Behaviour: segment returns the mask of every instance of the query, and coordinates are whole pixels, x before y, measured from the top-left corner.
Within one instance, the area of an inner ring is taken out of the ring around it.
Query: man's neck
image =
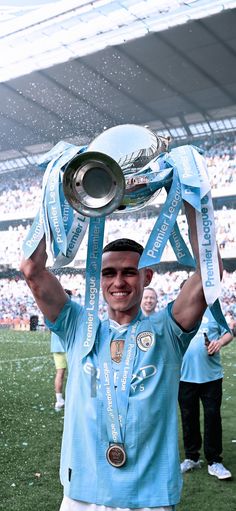
[[[128,311],[116,311],[108,309],[108,313],[109,319],[111,319],[113,320],[120,325],[125,325],[130,324],[137,315],[140,309],[138,307],[136,310]]]

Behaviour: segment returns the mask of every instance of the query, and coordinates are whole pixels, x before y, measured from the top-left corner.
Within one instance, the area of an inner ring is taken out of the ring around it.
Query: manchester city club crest
[[[147,351],[153,346],[154,342],[154,334],[151,332],[145,331],[147,332],[142,332],[138,334],[136,341],[137,342],[137,346],[143,351]]]

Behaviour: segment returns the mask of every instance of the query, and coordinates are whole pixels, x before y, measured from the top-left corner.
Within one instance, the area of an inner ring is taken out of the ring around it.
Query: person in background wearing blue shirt
[[[204,413],[204,452],[208,465],[208,473],[220,479],[227,479],[231,478],[231,472],[222,465],[222,429],[221,416],[222,388],[223,370],[220,358],[220,349],[232,341],[233,337],[231,333],[221,327],[214,319],[208,308],[203,316],[200,328],[196,335],[192,340],[184,356],[182,365],[180,386],[179,387],[179,403],[181,412],[184,446],[186,459],[181,464],[181,472],[183,473],[201,467],[200,454],[202,439],[200,428],[200,401],[202,402]]]
[[[152,508],[156,511],[173,511],[180,499],[182,484],[178,446],[178,420],[177,413],[178,391],[182,358],[191,339],[196,333],[206,307],[199,265],[180,291],[175,301],[156,314],[145,317],[140,308],[144,288],[150,285],[153,273],[151,268],[137,268],[143,248],[139,243],[128,239],[115,240],[103,248],[101,286],[104,298],[108,305],[108,320],[101,321],[97,317],[95,342],[84,355],[89,336],[84,339],[84,325],[90,324],[89,312],[79,304],[69,299],[55,275],[46,266],[46,245],[44,237],[30,258],[22,260],[21,269],[40,309],[46,318],[48,327],[63,339],[68,361],[68,374],[66,390],[64,427],[62,445],[60,475],[65,494],[59,511],[109,511],[113,508],[139,509]],[[197,262],[199,253],[196,231],[195,211],[186,203],[185,210],[187,215],[193,252]],[[219,256],[219,267],[222,275],[222,264]]]
[[[63,342],[58,335],[51,331],[51,353],[53,353],[54,362],[56,371],[54,382],[55,395],[56,399],[55,407],[55,411],[59,411],[64,408],[65,402],[63,396],[63,390],[65,374],[67,367],[67,361],[66,354],[64,349]],[[68,296],[72,296],[72,290],[64,289]]]
[[[157,303],[157,294],[154,288],[148,287],[144,289],[141,305],[141,307],[142,311],[145,316],[149,316],[151,314],[155,313],[155,311]]]

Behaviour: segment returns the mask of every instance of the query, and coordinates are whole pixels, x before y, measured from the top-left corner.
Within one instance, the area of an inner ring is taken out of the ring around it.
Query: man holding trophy
[[[216,315],[222,316],[217,300],[222,266],[216,247],[210,190],[203,158],[195,148],[186,145],[167,153],[167,142],[141,126],[124,125],[109,129],[96,138],[88,147],[79,151],[73,147],[59,151],[48,164],[43,184],[42,207],[24,244],[24,257],[21,264],[21,269],[40,309],[45,316],[47,324],[63,341],[68,360],[65,417],[62,445],[60,475],[65,492],[60,511],[71,511],[105,508],[154,508],[159,511],[174,510],[180,498],[182,484],[178,451],[177,410],[178,385],[183,354],[198,328],[207,304],[211,306]],[[168,238],[179,261],[196,268],[181,290],[176,300],[153,316],[145,317],[140,308],[143,291],[151,282],[153,271],[151,267],[158,263]],[[103,247],[103,233],[105,218],[114,210],[122,212],[143,207],[157,194],[162,186],[167,190],[167,200],[145,248],[135,241],[126,238],[115,240]],[[85,307],[69,300],[57,278],[46,266],[50,248],[55,267],[66,264],[74,257],[89,221],[89,228],[86,270],[86,284]],[[176,220],[183,200],[185,205],[193,257],[181,237]],[[101,290],[108,307],[108,319],[100,321],[98,315],[98,300],[101,274]]]

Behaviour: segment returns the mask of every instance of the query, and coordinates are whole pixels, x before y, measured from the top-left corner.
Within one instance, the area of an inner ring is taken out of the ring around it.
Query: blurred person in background
[[[51,331],[51,353],[53,353],[54,362],[56,371],[54,382],[55,395],[56,399],[55,406],[55,411],[59,411],[63,409],[65,404],[65,401],[63,397],[64,378],[67,367],[67,362],[66,353],[64,348],[62,339],[55,333]],[[64,290],[70,298],[72,295],[72,291],[64,288]]]
[[[220,350],[231,342],[233,338],[232,334],[218,324],[211,313],[208,307],[203,316],[200,328],[192,340],[184,356],[181,371],[181,378],[179,388],[179,404],[181,413],[184,447],[186,459],[181,464],[181,472],[184,473],[196,469],[201,468],[200,451],[202,444],[202,438],[200,428],[200,402],[202,402],[204,413],[204,452],[208,465],[208,474],[216,477],[219,479],[227,479],[231,478],[231,473],[222,463],[222,427],[221,414],[222,392],[223,370],[220,357]]]
[[[157,302],[157,294],[154,288],[148,287],[144,289],[144,290],[141,303],[141,307],[142,311],[145,316],[148,316],[154,313],[156,308]]]

